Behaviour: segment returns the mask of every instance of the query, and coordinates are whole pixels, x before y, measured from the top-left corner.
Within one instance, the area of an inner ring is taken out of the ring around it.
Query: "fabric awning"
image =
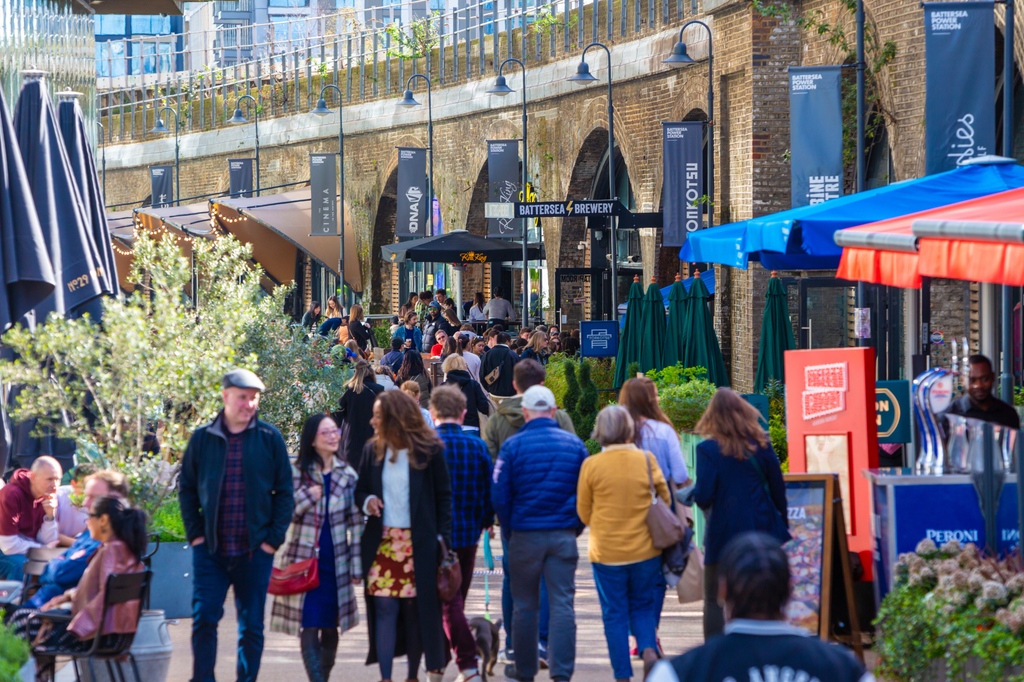
[[[171,206],[159,208],[147,207],[136,209],[138,219],[142,226],[153,231],[168,228],[193,236],[206,236],[211,235],[209,202],[204,201],[197,203],[180,206]]]
[[[128,281],[133,258],[131,244],[135,226],[134,210],[107,212],[107,224],[110,235],[117,274],[119,287],[126,293],[133,292],[134,284]]]
[[[759,260],[766,268],[783,270],[804,269],[829,269],[837,267],[843,250],[833,240],[837,231],[990,195],[1024,186],[1024,169],[1011,159],[996,157],[981,157],[976,161],[947,172],[910,180],[839,198],[820,204],[793,209],[750,220],[696,232],[688,237],[680,252],[680,259],[689,262],[712,262],[746,269],[749,260]]]
[[[290,283],[295,279],[296,255],[300,251],[337,275],[340,246],[338,237],[311,236],[311,189],[305,188],[278,194],[247,198],[220,198],[210,200],[211,212],[221,227],[241,241],[252,245],[254,258],[275,282]],[[345,281],[354,292],[362,292],[363,284],[353,223],[346,211],[345,220]]]
[[[836,234],[836,242],[845,247],[837,277],[908,288],[919,288],[923,276],[1020,286],[1024,283],[1024,187],[849,230]]]

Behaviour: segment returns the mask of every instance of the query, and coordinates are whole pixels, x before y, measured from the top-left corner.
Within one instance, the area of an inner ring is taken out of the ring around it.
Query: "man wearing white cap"
[[[526,424],[501,446],[493,473],[492,501],[503,530],[511,531],[509,544],[511,588],[514,605],[513,646],[516,661],[505,669],[506,678],[532,682],[538,671],[538,638],[540,583],[544,578],[550,603],[548,657],[551,679],[567,681],[572,677],[575,659],[576,629],[574,610],[575,574],[578,558],[576,539],[583,526],[575,511],[579,472],[589,452],[578,437],[562,429],[554,418],[558,408],[552,390],[537,384],[523,392],[521,405]]]
[[[294,507],[292,474],[285,443],[278,429],[258,419],[257,411],[264,384],[252,371],[234,368],[221,379],[224,407],[211,424],[195,430],[183,458],[179,486],[180,507],[188,540],[192,546],[194,574],[192,641],[194,682],[214,682],[214,669],[217,656],[217,629],[229,587],[233,588],[239,626],[237,681],[254,682],[258,675],[263,647],[264,607],[275,551],[285,540]]]

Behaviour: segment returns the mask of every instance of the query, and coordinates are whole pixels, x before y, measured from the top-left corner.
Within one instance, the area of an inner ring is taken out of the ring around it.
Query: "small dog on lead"
[[[476,643],[477,653],[481,663],[480,676],[483,682],[487,682],[488,676],[493,674],[500,648],[500,629],[502,625],[502,619],[492,622],[480,616],[469,619],[468,624]]]

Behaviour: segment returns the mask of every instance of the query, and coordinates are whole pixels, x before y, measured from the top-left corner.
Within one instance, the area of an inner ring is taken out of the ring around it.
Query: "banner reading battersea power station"
[[[993,93],[995,74],[993,39],[993,2],[988,2],[924,3],[925,52],[926,56],[925,128],[925,172],[929,174],[950,170],[975,157],[995,153],[995,103]]]

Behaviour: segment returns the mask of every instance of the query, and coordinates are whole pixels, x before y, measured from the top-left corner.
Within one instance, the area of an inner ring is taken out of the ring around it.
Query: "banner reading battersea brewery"
[[[519,165],[519,140],[495,140],[487,142],[488,152],[489,202],[507,203],[516,201],[520,190]],[[488,237],[516,238],[520,236],[521,228],[521,221],[513,218],[489,218],[488,223]]]
[[[995,112],[994,93],[995,71],[993,40],[993,2],[949,2],[945,3],[924,3],[925,52],[926,57],[925,136],[925,172],[929,174],[950,170],[973,158],[995,152]]]
[[[400,237],[428,237],[429,218],[426,185],[426,150],[422,148],[412,148],[398,147],[398,186],[396,226],[396,235]]]
[[[813,67],[789,67],[791,182],[791,201],[793,207],[817,204],[841,196],[843,192],[843,143],[841,89],[841,66],[817,66]]]
[[[173,166],[149,166],[151,181],[151,208],[158,208],[170,206],[173,201]]]
[[[663,122],[663,246],[670,247],[682,246],[688,235],[703,227],[703,204],[701,200],[704,191],[703,166],[703,135],[704,123],[700,121],[685,122]]]
[[[310,153],[311,220],[311,235],[316,236],[338,236],[337,193],[337,153]]]

